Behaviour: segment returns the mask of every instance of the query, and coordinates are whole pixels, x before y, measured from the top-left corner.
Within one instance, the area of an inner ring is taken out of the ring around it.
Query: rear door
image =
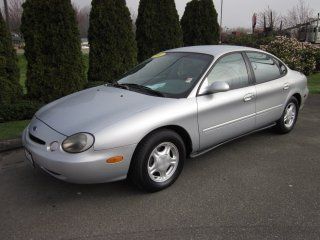
[[[283,63],[271,56],[271,55],[259,52],[245,52],[251,65],[255,77],[256,87],[256,128],[264,127],[277,120],[281,117],[286,99],[291,86],[289,80],[286,75],[287,70]]]
[[[255,126],[255,98],[256,92],[255,87],[251,81],[249,64],[245,61],[242,53],[233,53],[222,57],[218,60],[202,85],[197,99],[198,107],[198,118],[200,141],[200,148],[203,150],[215,145],[253,130]],[[222,81],[228,83],[230,87],[230,91],[204,95],[201,94],[207,86],[213,83],[215,81]]]

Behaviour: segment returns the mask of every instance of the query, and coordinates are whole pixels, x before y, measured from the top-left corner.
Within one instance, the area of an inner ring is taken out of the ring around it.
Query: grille
[[[45,145],[46,144],[45,141],[42,140],[29,133],[29,136],[31,140],[41,145]]]

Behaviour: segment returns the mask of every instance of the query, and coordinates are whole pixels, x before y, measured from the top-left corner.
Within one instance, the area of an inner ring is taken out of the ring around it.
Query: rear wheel
[[[278,121],[277,124],[277,128],[278,132],[283,134],[288,133],[293,129],[297,120],[299,109],[299,105],[297,100],[295,97],[291,97],[287,104],[281,117]]]
[[[166,188],[173,184],[180,174],[182,170],[186,156],[186,152],[184,143],[181,137],[176,133],[170,130],[162,130],[153,133],[140,143],[133,157],[129,173],[129,176],[137,186],[147,191],[152,192],[158,191]]]

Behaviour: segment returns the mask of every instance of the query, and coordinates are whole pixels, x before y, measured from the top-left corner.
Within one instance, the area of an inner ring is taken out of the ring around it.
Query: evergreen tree
[[[110,82],[115,80],[136,64],[137,60],[137,50],[129,9],[127,8],[125,0],[92,0],[92,9],[90,15],[89,40],[90,48],[89,68],[88,77],[89,81],[94,82],[102,81],[105,82]]]
[[[182,33],[179,21],[179,17],[176,8],[174,0],[140,0],[138,17],[136,23],[137,28],[136,35],[137,42],[138,46],[138,59],[140,62],[162,51],[182,46]]]
[[[13,103],[22,96],[22,89],[19,83],[19,70],[17,64],[17,59],[15,51],[12,44],[11,37],[10,33],[0,11],[0,105]]]
[[[41,101],[48,102],[82,89],[86,82],[85,74],[80,42],[79,31],[77,27],[75,12],[71,4],[70,0],[27,0],[23,5],[24,10],[22,18],[22,24],[21,29],[26,43],[25,54],[28,64],[26,86],[30,97]]]
[[[187,4],[184,14],[181,20],[181,25],[183,33],[183,40],[185,46],[201,45],[208,45],[217,44],[219,40],[219,26],[217,18],[217,14],[212,0],[193,0]]]

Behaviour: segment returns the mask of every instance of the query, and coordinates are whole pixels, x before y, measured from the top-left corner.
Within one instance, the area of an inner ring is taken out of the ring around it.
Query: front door
[[[202,151],[212,146],[254,130],[255,126],[255,105],[256,93],[255,86],[253,85],[249,76],[249,67],[244,60],[242,53],[232,53],[220,58],[215,65],[205,81],[202,85],[197,99],[198,107],[198,118],[200,141],[200,147]],[[230,91],[204,95],[201,94],[207,86],[213,83],[215,81],[222,81],[228,83],[230,87]]]

